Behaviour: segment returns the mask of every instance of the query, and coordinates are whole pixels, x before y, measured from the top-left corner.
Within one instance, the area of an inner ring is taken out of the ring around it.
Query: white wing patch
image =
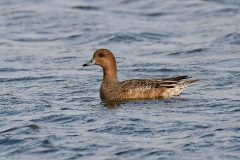
[[[134,89],[129,89],[129,94],[136,92],[136,91],[139,92],[139,91],[142,92],[153,89],[153,88],[150,87],[152,86],[146,86],[142,87],[138,87]]]
[[[142,91],[151,90],[153,88],[151,86],[147,85],[143,87],[139,87],[138,90]]]

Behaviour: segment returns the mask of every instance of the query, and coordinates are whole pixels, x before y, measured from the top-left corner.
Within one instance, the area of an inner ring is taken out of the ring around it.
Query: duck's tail
[[[195,83],[200,80],[196,79],[194,80],[187,80],[183,82],[188,84],[186,85],[190,85]]]
[[[197,82],[198,81],[200,80],[197,79],[195,80],[188,80],[180,81],[179,84],[175,87],[176,91],[175,89],[176,93],[173,95],[177,96],[188,87],[188,86],[193,84]]]

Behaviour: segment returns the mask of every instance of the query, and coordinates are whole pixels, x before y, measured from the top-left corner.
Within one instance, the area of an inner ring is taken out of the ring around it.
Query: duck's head
[[[110,50],[106,49],[99,49],[95,51],[93,57],[90,61],[83,65],[83,67],[88,66],[94,65],[98,65],[102,67],[103,69],[114,68],[116,67],[116,62],[115,58],[113,54]]]

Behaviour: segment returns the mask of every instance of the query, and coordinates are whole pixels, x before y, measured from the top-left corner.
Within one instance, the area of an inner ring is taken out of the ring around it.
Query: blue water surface
[[[116,160],[125,159],[134,160],[145,159],[149,160],[166,159],[200,160],[207,159],[240,160],[240,154],[240,0],[232,0],[115,0],[0,0],[0,156],[1,160],[23,159],[42,160],[47,159],[70,160],[79,159]],[[154,78],[187,75],[201,80],[196,84],[192,86],[178,98],[163,101],[159,100],[134,102],[111,105],[102,103],[99,97],[99,89],[102,77],[102,69],[98,66],[83,68],[82,64],[91,59],[93,52],[99,48],[107,48],[113,51],[117,58],[120,80],[143,78]]]

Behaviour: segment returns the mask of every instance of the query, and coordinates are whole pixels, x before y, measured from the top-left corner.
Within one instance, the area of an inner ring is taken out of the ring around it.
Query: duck
[[[196,79],[187,79],[190,77],[183,75],[185,76],[178,76],[169,78],[147,79],[136,79],[121,81],[118,80],[117,73],[117,65],[116,60],[114,54],[110,50],[106,49],[97,49],[94,53],[92,59],[88,62],[82,65],[83,67],[95,65],[101,66],[103,70],[103,77],[100,89],[100,97],[102,101],[109,102],[113,102],[142,99],[169,99],[179,95],[184,90],[189,86],[200,80]]]

